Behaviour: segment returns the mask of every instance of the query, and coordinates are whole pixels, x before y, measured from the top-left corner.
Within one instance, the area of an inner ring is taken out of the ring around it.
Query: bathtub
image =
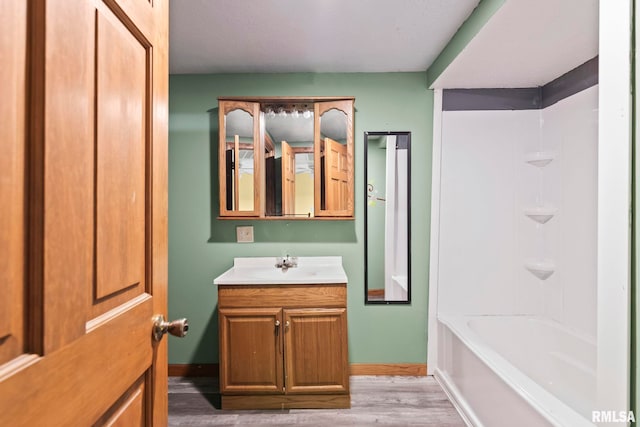
[[[439,316],[438,321],[439,344],[438,353],[439,366],[434,370],[434,374],[469,425],[492,427],[517,425],[534,427],[547,426],[569,427],[594,426],[591,420],[591,411],[595,409],[596,391],[596,347],[595,340],[571,332],[554,322],[526,316]]]

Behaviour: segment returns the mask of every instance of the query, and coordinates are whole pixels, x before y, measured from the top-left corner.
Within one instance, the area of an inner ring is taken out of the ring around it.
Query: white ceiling
[[[171,0],[170,5],[170,73],[362,72],[425,71],[480,1],[478,0]],[[529,87],[543,85],[592,58],[598,54],[598,0],[506,0],[503,5],[432,85],[437,88],[470,88]]]
[[[425,71],[476,6],[480,0],[171,0],[170,5],[170,74],[198,73],[281,72],[370,72]]]
[[[437,88],[483,88],[528,87],[542,86],[590,59],[598,55],[598,0],[508,0],[431,86]]]

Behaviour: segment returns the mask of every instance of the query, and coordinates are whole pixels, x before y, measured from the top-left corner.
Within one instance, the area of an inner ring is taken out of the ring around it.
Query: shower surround
[[[598,86],[594,85],[542,109],[502,110],[442,111],[441,140],[437,314],[438,347],[435,374],[473,425],[510,425],[516,418],[521,425],[591,426],[591,410],[596,407],[597,314]],[[508,408],[505,412],[495,411],[495,407]]]

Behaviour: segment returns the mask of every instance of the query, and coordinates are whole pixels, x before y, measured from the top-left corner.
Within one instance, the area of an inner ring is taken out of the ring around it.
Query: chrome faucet
[[[284,257],[277,257],[277,261],[275,265],[276,268],[280,268],[283,270],[281,271],[286,271],[290,268],[292,268],[297,267],[298,263],[298,261],[297,257],[290,257],[288,254]]]

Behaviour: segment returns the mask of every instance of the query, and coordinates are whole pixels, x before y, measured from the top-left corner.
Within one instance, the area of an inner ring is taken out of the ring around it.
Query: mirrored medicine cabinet
[[[352,219],[354,215],[354,182],[353,97],[220,97],[219,103],[219,182],[220,218],[290,219]]]

